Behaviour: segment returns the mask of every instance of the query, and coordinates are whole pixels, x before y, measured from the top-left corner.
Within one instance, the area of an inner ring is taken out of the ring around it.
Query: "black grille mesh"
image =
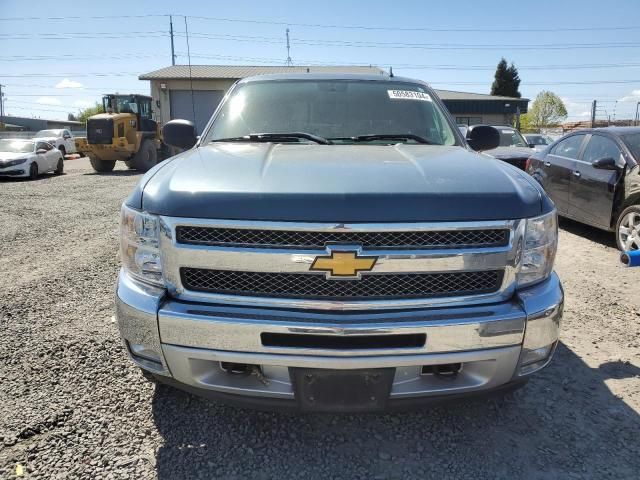
[[[89,119],[87,122],[87,140],[89,144],[111,144],[114,133],[114,125],[112,119],[104,118],[102,119]]]
[[[423,298],[441,296],[473,295],[496,292],[502,283],[503,271],[499,270],[468,272],[364,275],[360,280],[329,280],[320,274],[276,273],[232,271],[191,268],[180,268],[182,283],[188,290],[224,294],[315,299],[365,299],[369,300],[382,299]]]
[[[388,248],[444,248],[495,247],[507,245],[509,240],[509,230],[501,229],[424,231],[351,232],[304,231],[243,229],[191,226],[177,226],[176,231],[177,243],[217,246],[228,246],[274,248],[323,249],[328,244],[336,243],[361,245],[363,249]]]

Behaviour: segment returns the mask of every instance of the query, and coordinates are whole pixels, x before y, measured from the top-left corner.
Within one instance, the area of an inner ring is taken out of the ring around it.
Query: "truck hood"
[[[61,137],[34,137],[34,140],[49,142],[55,142]]]
[[[474,153],[458,146],[394,145],[312,145],[257,143],[216,143],[189,150],[149,171],[127,202],[131,206],[156,214],[181,217],[225,219],[319,222],[403,222],[501,220],[536,216],[553,207],[538,185],[526,174],[503,162]]]

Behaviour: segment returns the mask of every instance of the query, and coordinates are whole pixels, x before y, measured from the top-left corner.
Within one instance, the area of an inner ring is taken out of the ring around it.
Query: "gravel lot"
[[[140,176],[120,168],[109,175],[95,175],[85,159],[66,161],[66,174],[61,177],[46,176],[34,181],[0,180],[0,273],[0,478],[14,478],[22,468],[24,478],[218,478],[222,479],[441,478],[639,478],[640,469],[640,269],[620,268],[611,235],[563,220],[557,265],[567,296],[561,345],[552,364],[522,389],[503,398],[444,405],[420,412],[388,415],[298,415],[258,412],[222,406],[168,388],[147,383],[126,357],[114,323],[113,293],[117,264],[119,206]]]

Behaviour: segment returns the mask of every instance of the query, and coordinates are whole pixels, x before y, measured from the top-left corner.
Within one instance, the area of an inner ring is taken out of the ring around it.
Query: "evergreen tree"
[[[517,69],[513,63],[509,67],[506,60],[503,57],[498,64],[496,70],[493,83],[491,89],[491,94],[494,95],[514,97],[520,98],[521,94],[518,90],[521,81]]]
[[[519,91],[519,86],[521,82],[518,71],[513,62],[512,62],[510,66],[507,71],[508,72],[508,76],[510,83],[511,92],[512,92],[509,96],[520,98],[521,94]]]

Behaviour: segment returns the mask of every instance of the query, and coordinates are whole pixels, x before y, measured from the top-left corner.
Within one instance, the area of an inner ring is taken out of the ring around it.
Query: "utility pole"
[[[288,66],[292,66],[293,64],[292,60],[290,56],[290,46],[289,33],[290,31],[288,27],[286,30],[286,40],[287,56],[286,65]]]
[[[172,16],[170,14],[170,31],[171,45],[172,65],[175,65],[175,57],[176,59],[174,48],[174,37],[172,20]]]
[[[1,123],[4,116],[4,94],[2,91],[2,87],[3,87],[7,86],[5,85],[0,84],[0,121]]]
[[[592,103],[591,120],[591,128],[595,128],[596,114],[597,101],[595,100],[594,99]]]
[[[640,100],[638,103],[637,101],[636,108],[635,120],[634,125],[637,126],[638,126],[640,118],[639,116],[639,112]]]

